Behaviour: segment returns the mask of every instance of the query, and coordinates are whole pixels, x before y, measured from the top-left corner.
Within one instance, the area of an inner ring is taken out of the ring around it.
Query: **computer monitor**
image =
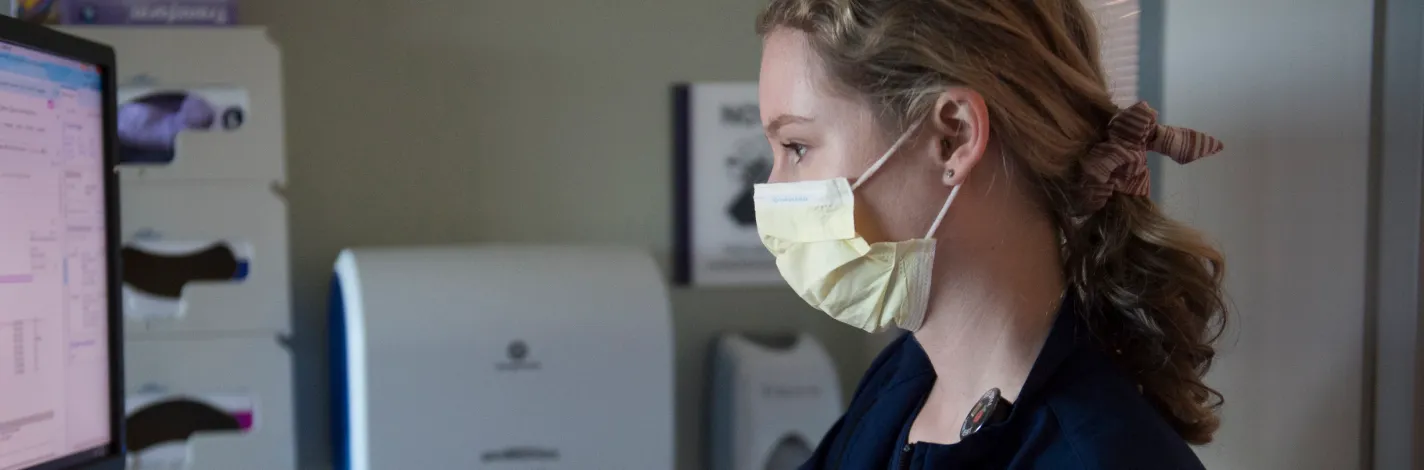
[[[110,47],[72,37],[47,28],[0,16],[0,470],[118,469],[123,467],[122,345],[118,257],[118,217],[115,126],[114,53]]]

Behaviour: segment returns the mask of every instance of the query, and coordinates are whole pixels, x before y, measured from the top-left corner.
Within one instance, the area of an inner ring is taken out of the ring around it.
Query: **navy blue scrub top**
[[[832,427],[802,470],[939,469],[1179,470],[1204,468],[1186,442],[1165,421],[1107,355],[1095,347],[1071,302],[1066,301],[1007,419],[986,426],[953,445],[907,442],[908,430],[937,377],[925,353],[911,334],[902,335],[879,355],[861,381],[846,414]]]

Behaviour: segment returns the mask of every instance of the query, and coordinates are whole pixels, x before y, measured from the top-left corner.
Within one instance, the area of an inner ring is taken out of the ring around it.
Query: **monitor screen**
[[[114,438],[111,417],[109,293],[105,200],[104,93],[99,67],[0,40],[0,470],[26,469],[56,462],[103,456]]]

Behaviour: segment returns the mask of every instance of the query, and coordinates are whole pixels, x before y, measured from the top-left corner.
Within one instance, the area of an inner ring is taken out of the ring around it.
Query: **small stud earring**
[[[949,169],[945,171],[945,177],[948,178],[953,178],[955,175],[955,170],[953,169]]]

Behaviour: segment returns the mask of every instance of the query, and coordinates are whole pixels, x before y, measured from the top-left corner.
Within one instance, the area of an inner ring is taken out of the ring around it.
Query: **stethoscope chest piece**
[[[961,428],[960,435],[961,439],[980,431],[985,425],[1006,420],[1013,404],[1003,398],[998,388],[990,388],[970,410]]]

